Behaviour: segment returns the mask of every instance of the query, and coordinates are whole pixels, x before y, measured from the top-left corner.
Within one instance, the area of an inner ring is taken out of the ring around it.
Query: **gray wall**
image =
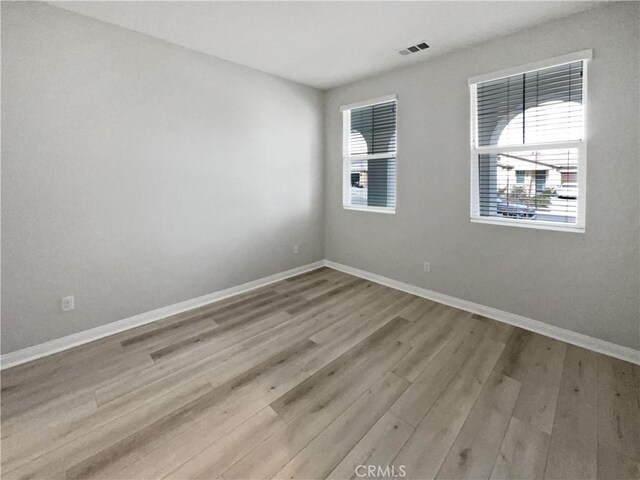
[[[326,97],[325,146],[321,92],[42,4],[2,2],[2,353],[6,353],[321,259],[324,246],[329,259],[631,347],[639,348],[640,185],[639,158],[639,4],[610,5],[389,74],[330,91]],[[469,223],[469,124],[468,77],[587,48],[595,50],[589,73],[589,145],[587,233],[575,234]],[[341,121],[339,105],[397,92],[399,104],[398,206],[395,216],[342,210]],[[76,311],[60,313],[60,297],[75,294]],[[431,274],[422,272],[422,261],[431,261]],[[293,243],[301,246],[300,256],[291,255]]]
[[[416,285],[634,348],[640,347],[639,275],[640,271],[639,77],[640,4],[632,3],[609,5],[420,64],[329,91],[326,103],[326,255],[329,259]],[[469,223],[469,77],[590,48],[595,52],[588,76],[588,190],[585,234],[579,234]],[[341,105],[394,93],[398,94],[398,172],[397,213],[392,215],[342,210]],[[423,273],[423,260],[431,261],[431,273]]]
[[[2,2],[2,349],[5,353],[266,276],[323,258],[322,194],[323,100],[319,91],[42,4]],[[76,310],[62,314],[59,299],[70,293],[76,296]],[[300,256],[292,255],[293,244],[300,244]]]

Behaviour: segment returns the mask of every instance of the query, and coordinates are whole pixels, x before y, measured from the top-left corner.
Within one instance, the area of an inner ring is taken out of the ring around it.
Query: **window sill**
[[[387,207],[383,207],[361,206],[347,205],[343,205],[343,209],[348,210],[360,211],[376,213],[395,214],[395,208]]]
[[[553,222],[549,222],[530,220],[507,219],[479,217],[471,217],[471,223],[477,223],[507,226],[514,227],[529,228],[543,230],[548,230],[575,233],[585,233],[585,227],[577,224],[569,225],[560,224]]]

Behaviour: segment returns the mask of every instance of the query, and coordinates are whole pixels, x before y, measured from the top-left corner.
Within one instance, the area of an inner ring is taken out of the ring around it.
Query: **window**
[[[471,221],[573,231],[584,231],[586,162],[585,119],[586,73],[587,62],[591,57],[590,50],[499,73],[469,79],[472,102],[471,184]],[[567,184],[569,178],[575,183]]]
[[[395,213],[396,195],[396,110],[397,102],[395,96],[381,98],[342,107],[343,117],[343,208],[390,213]]]

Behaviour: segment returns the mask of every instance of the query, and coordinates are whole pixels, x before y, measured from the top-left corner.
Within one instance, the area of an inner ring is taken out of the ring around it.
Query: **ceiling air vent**
[[[426,42],[422,42],[415,45],[410,46],[406,48],[399,50],[399,53],[404,56],[419,52],[421,51],[429,48],[429,46]]]

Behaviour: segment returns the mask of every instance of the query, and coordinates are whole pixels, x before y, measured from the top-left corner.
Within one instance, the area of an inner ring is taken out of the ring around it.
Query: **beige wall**
[[[640,348],[639,292],[640,258],[639,220],[640,216],[639,84],[640,3],[617,3],[559,20],[481,45],[330,91],[326,103],[326,231],[325,250],[328,259],[450,295],[524,316],[629,347]],[[593,49],[594,58],[589,67],[588,90],[588,148],[586,233],[581,234],[469,223],[469,94],[467,78],[586,49]],[[398,169],[397,214],[391,215],[342,210],[341,105],[396,93],[398,98]],[[425,259],[431,263],[431,273],[422,272]],[[437,53],[438,45],[433,45],[428,55]]]
[[[323,258],[322,193],[322,92],[40,3],[2,2],[2,354],[276,273]],[[67,313],[60,312],[60,298],[74,293],[77,309]],[[300,245],[300,255],[292,255],[294,243]]]

